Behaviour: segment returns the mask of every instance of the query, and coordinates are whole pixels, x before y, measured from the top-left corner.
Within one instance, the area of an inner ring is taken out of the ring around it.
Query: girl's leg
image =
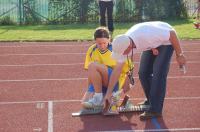
[[[88,78],[89,82],[93,85],[96,93],[102,93],[102,88],[103,86],[106,87],[108,86],[109,78],[108,73],[108,69],[105,65],[97,63],[91,63],[88,68]]]
[[[103,101],[103,97],[102,88],[103,86],[106,87],[108,86],[109,77],[108,76],[108,69],[105,65],[97,63],[91,63],[88,68],[88,82],[90,83],[89,85],[89,89],[93,89],[94,96],[86,102],[82,102],[83,106],[87,108],[91,108],[97,106],[102,106]],[[85,99],[87,99],[93,94],[90,94],[86,93]],[[87,91],[91,93],[91,90]]]

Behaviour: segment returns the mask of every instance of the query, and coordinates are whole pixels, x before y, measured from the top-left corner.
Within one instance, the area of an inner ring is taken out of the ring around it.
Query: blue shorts
[[[91,83],[88,88],[88,92],[95,92],[95,91],[94,87]],[[119,90],[119,82],[117,82],[113,90],[115,92]],[[112,72],[112,68],[108,67],[108,74],[109,80]],[[104,87],[104,85],[102,88],[102,92],[104,95],[107,91],[107,87]]]

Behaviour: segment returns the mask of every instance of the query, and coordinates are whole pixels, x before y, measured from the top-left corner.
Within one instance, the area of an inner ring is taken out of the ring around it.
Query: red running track
[[[20,43],[16,42],[12,43],[0,43],[0,120],[0,131],[5,132],[77,132],[100,131],[122,131],[120,132],[132,131],[200,131],[200,126],[199,122],[200,116],[199,112],[200,110],[200,92],[198,86],[200,86],[200,73],[199,69],[200,63],[200,41],[182,41],[183,47],[188,60],[187,69],[187,74],[183,75],[179,72],[174,57],[173,58],[168,79],[167,91],[163,114],[163,118],[146,121],[139,121],[139,113],[128,113],[117,116],[109,117],[105,117],[101,115],[78,117],[72,117],[70,113],[77,111],[81,108],[80,103],[80,99],[87,88],[87,73],[83,69],[85,53],[91,42],[44,42],[40,43],[36,42],[24,42]],[[138,53],[134,56],[135,64],[135,71],[136,84],[134,89],[130,93],[132,102],[136,103],[144,99],[144,95],[137,76],[140,53]]]

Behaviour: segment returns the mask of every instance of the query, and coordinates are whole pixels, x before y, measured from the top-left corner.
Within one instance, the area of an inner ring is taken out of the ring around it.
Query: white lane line
[[[86,53],[75,52],[73,53],[42,53],[28,54],[22,54],[24,53],[18,54],[0,54],[0,56],[42,56],[57,55],[85,55]],[[200,53],[200,51],[184,51],[184,53]],[[136,52],[136,54],[141,54],[141,52]]]
[[[0,48],[18,48],[31,47],[35,47],[33,48],[40,47],[77,47],[75,46],[82,47],[87,47],[91,45],[92,44],[57,44],[55,45],[51,44],[35,45],[38,43],[34,43],[34,45],[31,45],[31,42],[30,44],[26,44],[18,43],[18,45],[1,45],[0,43]]]
[[[48,101],[48,132],[53,132],[53,101]]]
[[[68,63],[64,64],[18,64],[14,65],[16,64],[10,65],[5,65],[7,64],[3,65],[0,65],[0,67],[29,67],[44,66],[73,66],[80,65],[84,65],[84,63]],[[187,64],[200,64],[200,61],[187,61]],[[170,63],[172,64],[176,64],[178,63],[174,61],[172,62]],[[141,62],[135,61],[134,64],[138,64]]]
[[[71,41],[73,42],[10,42],[12,43],[11,45],[9,41],[9,44],[3,45],[2,44],[2,43],[4,44],[8,42],[1,42],[0,43],[0,48],[3,47],[12,48],[16,48],[31,47],[77,47],[75,46],[81,47],[79,46],[87,47],[91,45],[91,44],[95,42],[91,41],[80,41],[80,42],[76,41]],[[194,42],[186,41],[181,41],[182,45],[182,46],[193,45],[199,45],[199,41],[192,41]],[[78,43],[82,42],[81,43],[83,44],[78,44]],[[74,44],[69,44],[69,43],[73,43]],[[54,44],[55,43],[57,44]],[[64,43],[66,44],[63,44]]]
[[[45,78],[47,79],[29,79],[15,80],[0,80],[0,83],[7,82],[29,82],[44,81],[74,81],[87,80],[87,78],[59,78],[61,79],[57,78],[53,79],[49,79]],[[169,76],[168,79],[187,79],[200,78],[200,76]],[[134,79],[138,79],[138,77],[134,77]]]
[[[167,100],[196,100],[200,99],[200,97],[166,97]]]
[[[77,81],[78,79],[78,81],[82,80],[86,80],[88,78],[65,78],[61,79],[32,79],[18,80],[0,80],[0,84],[2,82],[29,82],[42,81]]]
[[[13,104],[29,104],[42,103],[47,103],[50,101],[45,101],[39,100],[41,101],[26,101],[12,102],[0,102],[0,105],[4,105]],[[59,103],[72,102],[70,103],[75,102],[79,102],[82,100],[53,100],[51,101],[55,103]]]
[[[40,100],[36,101],[19,101],[15,102],[17,101],[13,102],[15,101],[11,102],[0,102],[0,105],[4,105],[15,104],[28,104],[43,103],[48,103],[50,102],[48,99],[47,101],[43,100]],[[200,97],[196,96],[198,97],[167,97],[164,99],[169,100],[187,100],[185,101],[192,100],[200,100]],[[78,100],[73,99],[75,100],[50,100],[52,101],[51,102],[56,103],[68,103],[81,102],[81,100],[77,99]],[[130,98],[130,100],[134,100],[136,101],[143,100],[146,98]]]
[[[68,63],[64,64],[29,64],[19,65],[21,64],[17,65],[0,65],[0,67],[29,67],[42,66],[71,66],[82,65],[85,63]],[[200,63],[200,62],[196,62],[199,63]]]
[[[171,131],[169,132],[174,131],[199,131],[200,129],[200,128],[171,128],[167,129],[152,129],[138,130],[123,130],[109,131],[94,131],[97,132],[164,132]]]
[[[9,44],[4,45],[1,44],[1,43],[5,44],[6,42],[2,42],[0,43],[0,49],[1,47],[14,48],[32,47],[77,47],[75,46],[81,47],[79,46],[87,47],[91,45],[91,44],[95,42],[91,41],[87,41],[87,40],[85,41],[80,41],[80,42],[78,41],[66,42],[7,42],[9,43]],[[192,42],[183,40],[182,42],[181,40],[182,46],[185,46],[190,45],[188,46],[195,45],[199,45],[199,40],[195,41]],[[82,44],[77,44],[81,42]],[[74,44],[69,44],[69,43],[73,43]],[[11,45],[10,43],[13,43]],[[57,44],[54,44],[55,43]],[[63,44],[64,43],[66,44]]]
[[[43,56],[56,55],[84,55],[87,53],[41,53],[39,54],[1,54],[0,56]]]

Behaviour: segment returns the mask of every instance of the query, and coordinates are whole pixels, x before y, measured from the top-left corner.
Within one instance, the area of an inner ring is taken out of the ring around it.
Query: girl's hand
[[[105,101],[108,100],[110,102],[112,95],[113,94],[109,94],[107,93],[104,98],[104,104],[105,106]]]

